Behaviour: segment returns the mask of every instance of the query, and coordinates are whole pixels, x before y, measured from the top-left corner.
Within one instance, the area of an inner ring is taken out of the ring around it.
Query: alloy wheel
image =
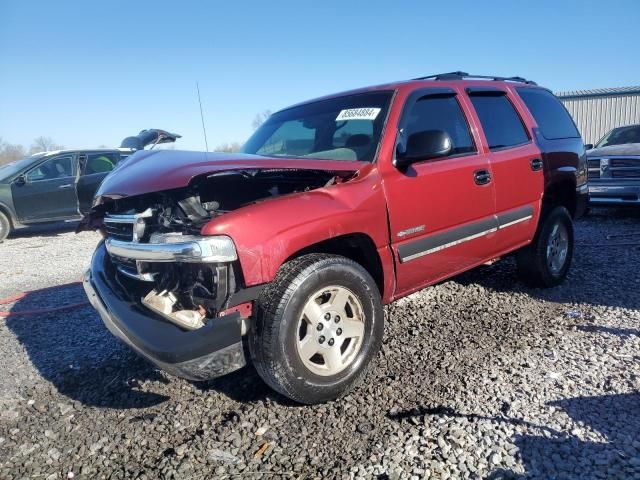
[[[330,286],[319,290],[308,298],[305,304],[298,322],[296,341],[297,351],[304,366],[314,373],[321,376],[329,376],[337,374],[352,364],[356,358],[362,346],[365,328],[363,307],[356,295],[347,288],[340,286]]]
[[[561,223],[556,223],[553,228],[547,242],[546,251],[546,259],[551,273],[555,275],[559,274],[565,264],[567,257],[569,246],[569,236],[566,227]]]

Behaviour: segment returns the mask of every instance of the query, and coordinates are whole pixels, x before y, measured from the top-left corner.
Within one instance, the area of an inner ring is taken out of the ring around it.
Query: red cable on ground
[[[54,307],[32,310],[28,310],[9,312],[0,311],[0,318],[4,318],[18,316],[25,316],[43,314],[90,305],[88,301],[87,301]],[[31,294],[53,290],[81,284],[81,282],[72,282],[70,283],[24,292],[14,296],[0,299],[0,305],[14,303],[26,297]]]

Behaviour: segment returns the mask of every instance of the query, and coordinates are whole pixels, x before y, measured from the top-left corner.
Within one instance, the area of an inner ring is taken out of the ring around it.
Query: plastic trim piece
[[[403,263],[464,243],[514,225],[531,220],[534,213],[533,207],[529,206],[525,206],[520,208],[483,219],[461,227],[456,228],[446,232],[434,234],[399,246],[398,251],[401,263]]]

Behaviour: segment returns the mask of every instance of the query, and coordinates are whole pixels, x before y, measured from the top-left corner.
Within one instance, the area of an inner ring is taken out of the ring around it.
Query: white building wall
[[[602,136],[613,128],[631,124],[640,124],[640,93],[630,94],[599,96],[577,96],[559,97],[574,119],[581,133],[585,143],[596,143]]]

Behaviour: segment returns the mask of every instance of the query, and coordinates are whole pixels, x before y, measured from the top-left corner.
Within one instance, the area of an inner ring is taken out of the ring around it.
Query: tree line
[[[47,151],[64,150],[64,146],[58,144],[50,137],[41,136],[36,138],[35,138],[28,150],[22,144],[14,144],[6,142],[0,137],[0,165],[24,158],[25,157],[32,154]]]
[[[56,143],[51,137],[40,136],[35,138],[28,150],[22,145],[5,142],[0,136],[0,165],[15,161],[36,153],[50,151],[63,150],[65,147]],[[214,150],[218,152],[236,152],[240,151],[242,144],[238,142],[230,142],[218,145]],[[266,110],[257,114],[252,122],[252,126],[254,130],[267,120],[271,114],[271,110]],[[102,145],[97,148],[105,148],[106,146]]]
[[[240,151],[242,147],[242,143],[236,142],[230,142],[226,143],[220,144],[213,150],[219,152],[235,153]],[[254,131],[262,125],[272,114],[271,110],[268,109],[256,114],[252,122],[252,127]]]

